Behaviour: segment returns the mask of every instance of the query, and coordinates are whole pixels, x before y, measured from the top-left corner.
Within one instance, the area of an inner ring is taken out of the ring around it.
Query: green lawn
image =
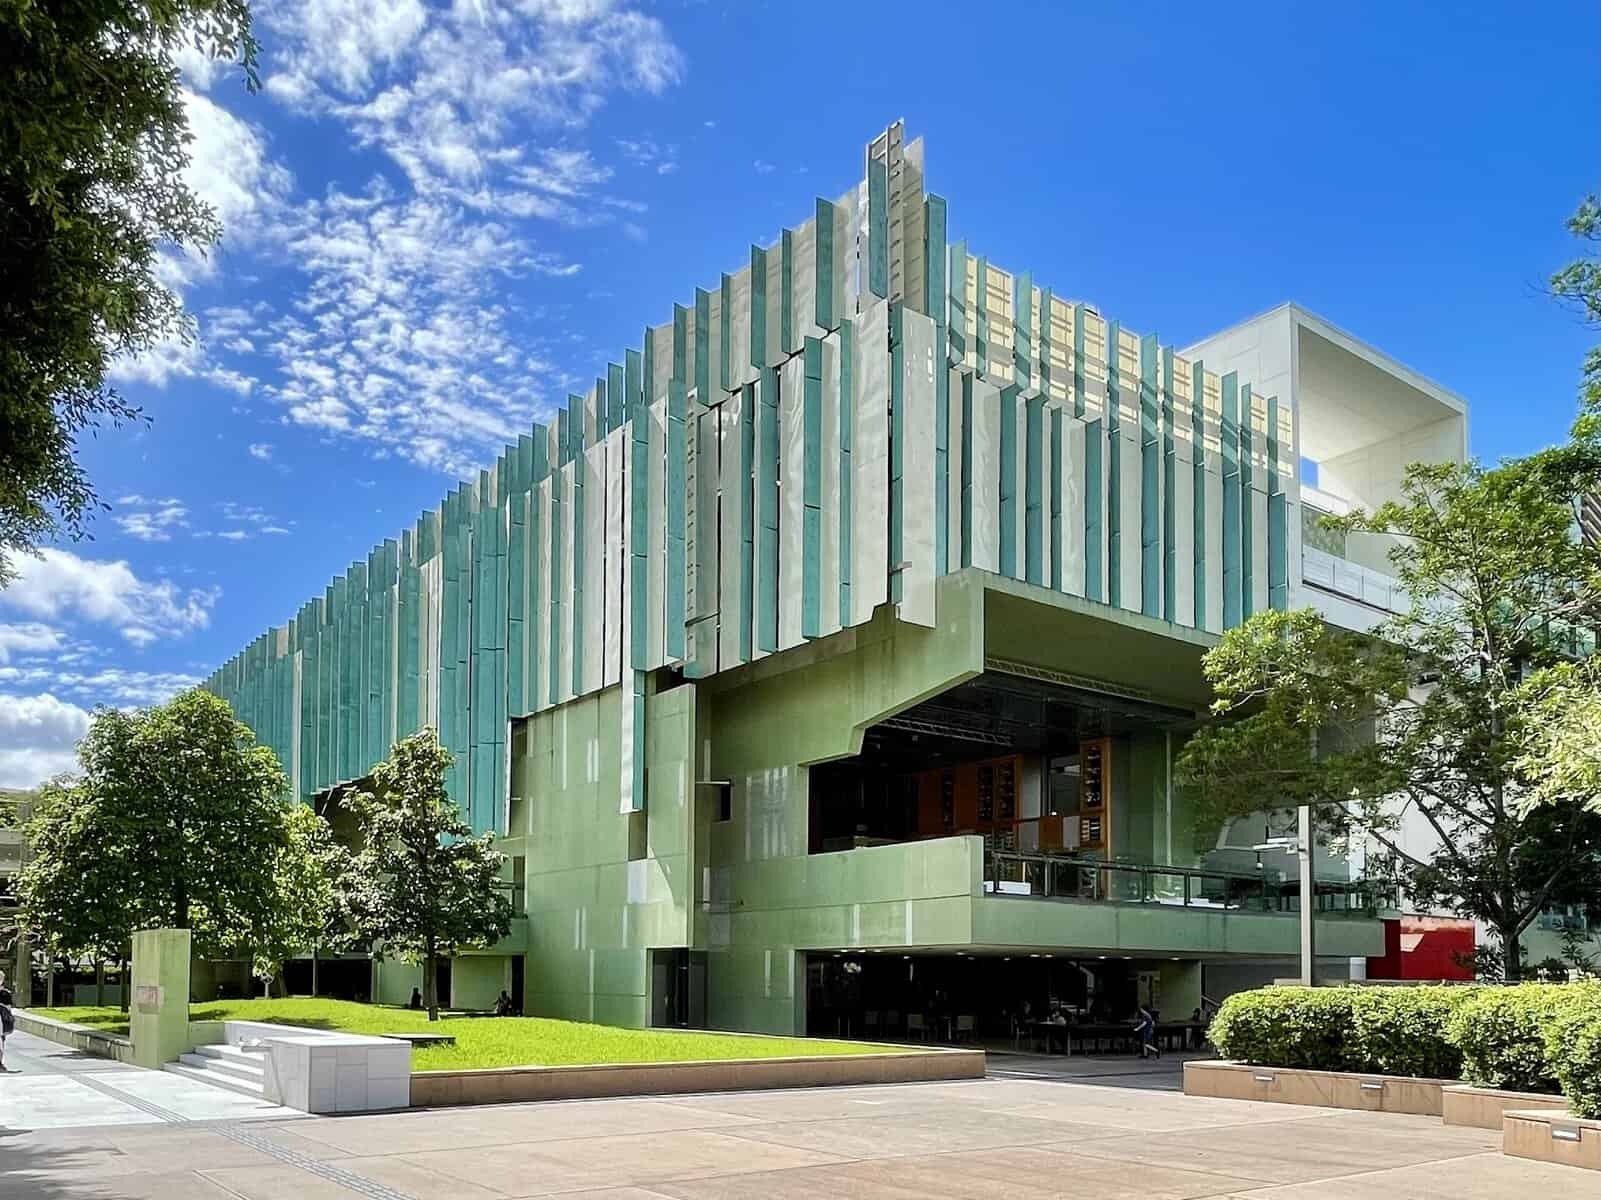
[[[809,1055],[873,1053],[895,1048],[867,1043],[709,1033],[629,1029],[542,1018],[448,1017],[430,1024],[424,1014],[400,1008],[332,1000],[291,998],[246,1000],[191,1005],[190,1020],[247,1020],[368,1034],[420,1031],[447,1033],[456,1037],[456,1045],[419,1048],[413,1051],[414,1070],[442,1070],[525,1065],[557,1065],[739,1059]],[[37,1014],[121,1034],[127,1033],[127,1016],[113,1006],[36,1009]]]

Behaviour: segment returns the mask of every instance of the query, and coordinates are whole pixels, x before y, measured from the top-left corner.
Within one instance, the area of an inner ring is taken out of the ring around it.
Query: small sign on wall
[[[135,1008],[142,1012],[152,1013],[159,1011],[161,1004],[161,987],[156,985],[140,985],[133,988],[133,1000]]]

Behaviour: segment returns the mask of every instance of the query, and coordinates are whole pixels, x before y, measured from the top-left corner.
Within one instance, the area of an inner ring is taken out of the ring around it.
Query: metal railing
[[[995,851],[985,853],[984,893],[1068,900],[1171,905],[1177,907],[1229,911],[1291,913],[1299,911],[1298,881],[1270,872],[1251,874],[1166,865],[1101,861],[1062,854]],[[1393,886],[1375,881],[1318,880],[1315,884],[1316,908],[1321,914],[1369,916],[1396,905]]]

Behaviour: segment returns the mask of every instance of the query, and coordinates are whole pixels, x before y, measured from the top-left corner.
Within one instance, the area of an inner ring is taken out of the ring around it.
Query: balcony
[[[1188,910],[1290,915],[1299,912],[1299,881],[1270,871],[1249,874],[1165,865],[1100,861],[1061,854],[991,851],[985,855],[984,894],[1068,901],[1170,906]],[[1396,908],[1394,886],[1366,880],[1317,880],[1314,886],[1316,909],[1321,915],[1372,918],[1381,910]]]

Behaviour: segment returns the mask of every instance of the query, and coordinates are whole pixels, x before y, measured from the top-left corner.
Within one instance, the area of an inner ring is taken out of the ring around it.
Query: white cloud
[[[208,625],[211,611],[220,593],[217,589],[182,589],[170,581],[142,581],[125,561],[86,559],[60,549],[43,549],[38,557],[19,556],[17,579],[0,594],[0,607],[9,607],[34,617],[55,621],[74,619],[115,628],[131,643],[139,646],[159,638],[177,637]]]
[[[46,692],[38,695],[0,695],[0,786],[27,788],[32,787],[57,774],[76,769],[75,745],[88,729],[89,714],[85,709]]]
[[[201,680],[195,675],[172,672],[147,672],[121,668],[106,668],[95,671],[76,671],[34,664],[30,666],[0,666],[0,686],[15,688],[43,688],[76,696],[89,705],[146,705],[164,702],[178,692],[197,685]]]
[[[468,468],[543,412],[576,381],[547,366],[536,313],[523,308],[517,280],[572,278],[584,264],[544,244],[531,223],[613,227],[636,239],[643,231],[619,216],[633,202],[606,195],[615,173],[582,139],[589,119],[617,93],[657,95],[682,78],[685,60],[660,20],[622,0],[464,0],[438,7],[415,0],[281,0],[258,8],[259,27],[272,38],[264,89],[270,100],[331,127],[353,161],[365,150],[385,161],[385,171],[362,186],[342,177],[318,195],[295,194],[295,180],[272,156],[266,134],[203,94],[216,73],[190,62],[185,104],[195,133],[193,180],[224,221],[223,258],[247,245],[280,266],[292,298],[273,312],[233,302],[205,313],[198,344],[166,345],[137,363],[119,364],[120,378],[160,385],[176,378],[199,378],[249,395],[253,384],[297,424],[452,473]],[[660,174],[675,169],[677,147],[640,139],[617,143],[624,159]],[[167,264],[168,276],[180,287],[213,277],[215,263],[184,260]],[[227,364],[224,354],[253,354],[248,374]],[[209,533],[240,540],[243,529]]]
[[[269,443],[253,443],[248,446],[248,452],[250,456],[262,461],[271,461],[273,454],[273,445]]]
[[[756,159],[753,165],[755,171],[759,174],[768,174],[774,172],[776,168],[775,164],[761,159]]]
[[[170,541],[173,529],[187,526],[188,508],[175,498],[156,500],[134,495],[119,499],[119,505],[129,507],[132,511],[114,513],[113,520],[128,535],[142,541],[157,542]]]
[[[15,654],[31,655],[60,649],[65,641],[64,633],[43,623],[27,622],[23,623],[0,623],[0,663],[9,663]]]

